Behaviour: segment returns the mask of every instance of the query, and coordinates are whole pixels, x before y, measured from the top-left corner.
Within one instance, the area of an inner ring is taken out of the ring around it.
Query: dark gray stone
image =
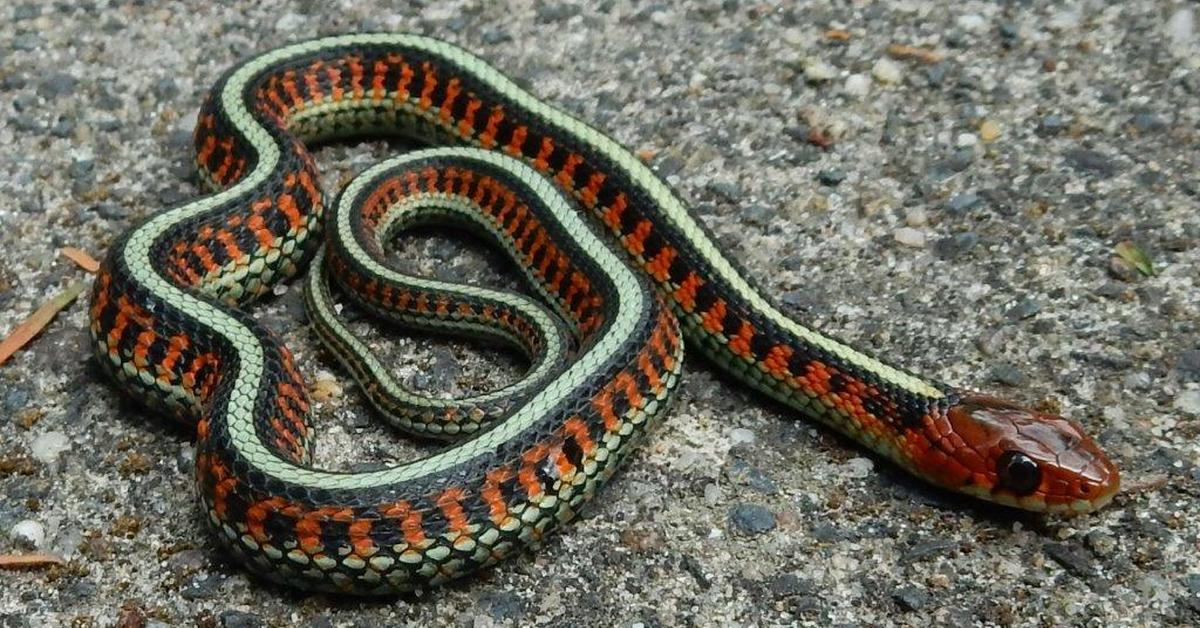
[[[1019,369],[1015,365],[1005,363],[993,366],[991,370],[991,379],[996,382],[1006,386],[1017,387],[1025,385],[1028,381],[1027,376]]]
[[[221,628],[259,628],[266,625],[263,619],[258,615],[251,613],[234,610],[227,610],[220,613],[217,617],[217,625]]]
[[[78,84],[78,79],[68,74],[60,72],[56,72],[51,74],[43,79],[39,84],[37,92],[41,96],[49,100],[56,99],[61,97],[73,95]]]
[[[1108,178],[1118,173],[1121,168],[1107,156],[1099,151],[1088,149],[1073,149],[1066,152],[1064,156],[1067,164],[1077,171],[1088,174],[1092,174],[1102,178]]]
[[[173,78],[169,77],[163,77],[157,81],[152,89],[153,92],[160,102],[172,99],[179,94],[179,89]]]
[[[781,599],[812,594],[816,589],[816,585],[811,579],[803,578],[790,573],[773,576],[767,583],[767,589],[774,599]]]
[[[492,618],[500,621],[511,620],[518,620],[526,613],[524,601],[517,595],[510,591],[498,590],[489,593],[482,598],[481,603]]]
[[[33,3],[24,3],[15,6],[12,11],[12,20],[16,22],[34,19],[41,15],[41,8],[39,4]]]
[[[778,488],[768,475],[759,469],[740,459],[735,459],[730,465],[726,472],[728,478],[735,483],[747,486],[756,491],[763,494],[774,494],[778,492]]]
[[[581,14],[582,10],[581,6],[570,4],[548,3],[537,8],[535,16],[538,22],[545,23],[550,23],[564,21]]]
[[[979,236],[973,232],[966,232],[943,238],[937,241],[934,246],[935,253],[942,259],[951,260],[961,257],[970,252],[979,242]]]
[[[75,160],[67,169],[67,173],[69,177],[76,181],[85,180],[90,180],[94,172],[94,168],[95,164],[94,160],[88,159]]]
[[[1177,358],[1175,369],[1182,381],[1189,382],[1200,382],[1200,349],[1190,349],[1180,352]]]
[[[913,585],[906,585],[892,592],[892,597],[900,608],[907,611],[915,611],[920,610],[928,605],[930,598],[927,592]]]
[[[775,528],[776,524],[776,517],[770,510],[763,506],[755,504],[747,504],[743,503],[734,506],[729,513],[729,520],[737,530],[746,534],[755,535],[767,532]]]
[[[977,194],[967,193],[957,194],[951,197],[945,204],[945,208],[952,213],[959,214],[966,212],[977,207],[981,204],[981,199]]]
[[[1138,113],[1133,116],[1130,121],[1131,126],[1140,133],[1145,134],[1157,132],[1164,130],[1167,126],[1167,122],[1159,116],[1149,113]]]
[[[1017,321],[1027,319],[1034,316],[1040,311],[1041,307],[1039,302],[1030,298],[1023,298],[1007,310],[1004,315],[1010,321]]]
[[[956,151],[950,156],[936,161],[930,168],[928,173],[929,177],[935,180],[943,180],[962,172],[969,168],[974,158],[974,151],[970,148],[965,148]]]
[[[1066,127],[1066,123],[1064,119],[1061,115],[1052,114],[1042,117],[1039,121],[1037,129],[1039,135],[1047,137],[1057,135],[1063,131]]]
[[[1095,570],[1093,556],[1081,547],[1065,543],[1050,542],[1043,545],[1043,550],[1045,554],[1074,576],[1084,578],[1091,576]]]
[[[13,50],[22,51],[32,51],[36,50],[43,45],[44,41],[41,37],[33,33],[22,33],[13,38],[11,46]]]
[[[705,189],[711,193],[718,196],[727,201],[734,202],[741,200],[743,193],[740,187],[736,183],[727,181],[710,181],[705,185]]]
[[[930,539],[916,542],[903,552],[901,556],[901,562],[907,563],[920,561],[930,557],[946,554],[957,547],[957,543],[953,541],[942,539]]]
[[[823,185],[832,187],[836,187],[846,179],[846,175],[841,169],[832,169],[818,172],[817,176],[817,180]]]

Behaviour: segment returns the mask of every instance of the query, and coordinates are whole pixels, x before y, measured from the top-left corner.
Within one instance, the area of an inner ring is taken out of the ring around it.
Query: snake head
[[[941,433],[947,430],[952,436],[941,436],[937,442],[953,441],[939,472],[929,471],[952,488],[987,500],[1022,509],[1068,515],[1090,512],[1107,504],[1120,487],[1119,471],[1078,423],[1055,415],[1033,411],[989,396],[966,393],[944,411]]]

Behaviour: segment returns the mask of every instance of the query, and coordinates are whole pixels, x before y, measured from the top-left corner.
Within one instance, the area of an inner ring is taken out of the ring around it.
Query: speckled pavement
[[[89,361],[83,300],[74,304],[29,347],[0,368],[0,555],[45,551],[65,558],[61,567],[0,572],[0,626],[683,625],[1187,625],[1200,621],[1200,190],[1200,8],[1173,1],[867,2],[697,0],[594,3],[427,1],[382,9],[360,2],[133,2],[65,0],[0,5],[0,336],[82,273],[57,254],[63,245],[101,254],[116,235],[145,216],[198,194],[190,163],[190,129],[203,92],[223,69],[245,55],[311,35],[364,30],[406,30],[441,36],[477,51],[539,94],[603,128],[655,165],[787,310],[873,352],[941,379],[1061,411],[1087,425],[1123,470],[1126,492],[1101,513],[1072,520],[1037,517],[967,502],[919,484],[847,442],[743,391],[695,360],[689,364],[679,403],[593,505],[539,551],[452,586],[407,597],[364,602],[290,592],[255,581],[221,555],[203,527],[191,488],[192,451],[187,433],[122,401]],[[314,383],[320,463],[337,469],[370,468],[429,450],[402,442],[372,419],[354,385],[315,344],[294,286],[256,311],[285,337]],[[517,376],[522,364],[505,354],[451,341],[418,339],[372,330],[371,341],[409,384],[460,393]],[[434,232],[403,240],[397,262],[425,272],[493,283],[513,281],[484,247]],[[327,147],[318,153],[328,189],[402,146],[375,144]],[[1138,269],[1137,250],[1154,266]]]

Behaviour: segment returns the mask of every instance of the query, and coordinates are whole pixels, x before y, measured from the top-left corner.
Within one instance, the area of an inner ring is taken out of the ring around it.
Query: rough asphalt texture
[[[371,603],[298,594],[264,585],[222,559],[202,525],[191,487],[192,450],[187,433],[124,403],[89,361],[82,298],[0,372],[0,554],[46,552],[65,558],[63,567],[0,573],[0,626],[80,625],[371,626],[387,623],[470,626],[615,624],[621,626],[832,624],[1140,625],[1200,622],[1200,247],[1200,42],[1195,5],[1172,1],[864,2],[703,0],[581,3],[429,1],[385,12],[358,2],[171,3],[74,1],[5,3],[0,18],[0,335],[82,273],[56,254],[66,244],[98,254],[136,220],[199,193],[190,166],[190,129],[202,94],[221,71],[245,55],[312,35],[378,29],[434,33],[477,51],[546,98],[608,130],[665,175],[773,296],[797,316],[922,373],[1060,411],[1084,423],[1120,464],[1127,490],[1104,512],[1074,520],[1047,519],[965,502],[915,482],[845,441],[747,393],[693,361],[678,404],[586,514],[535,552],[452,587]],[[317,348],[294,288],[257,311],[286,338],[317,387],[321,464],[346,469],[389,463],[420,453],[373,422],[352,382]],[[410,384],[461,393],[520,373],[519,361],[466,344],[399,337],[386,329],[374,339]],[[478,281],[512,281],[483,247],[435,234],[406,240],[399,264]],[[330,189],[398,145],[325,148],[318,154]],[[891,43],[931,48],[942,60],[889,57]],[[1155,276],[1137,270],[1137,249],[1152,260]]]

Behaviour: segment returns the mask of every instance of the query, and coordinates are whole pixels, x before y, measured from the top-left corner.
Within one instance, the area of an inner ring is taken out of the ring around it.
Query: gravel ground
[[[1084,423],[1119,463],[1128,489],[1101,513],[1073,520],[1036,517],[973,504],[923,486],[847,442],[756,399],[700,364],[691,363],[678,405],[584,516],[534,553],[451,587],[392,600],[361,602],[295,594],[256,582],[221,557],[202,526],[189,481],[193,453],[187,434],[123,402],[89,361],[82,299],[0,372],[0,554],[42,551],[65,557],[63,567],[2,574],[0,626],[80,625],[367,626],[398,622],[435,625],[996,624],[1150,625],[1200,622],[1200,419],[1199,172],[1200,43],[1193,4],[1167,1],[865,2],[699,0],[562,4],[421,1],[404,10],[379,10],[361,3],[67,1],[5,4],[0,17],[0,334],[82,273],[56,254],[66,244],[101,254],[112,239],[142,217],[197,194],[189,153],[190,128],[204,89],[240,56],[310,35],[386,28],[436,34],[475,49],[546,98],[601,126],[654,163],[770,292],[798,316],[924,373],[1060,411]],[[320,461],[337,469],[377,464],[419,453],[371,421],[355,388],[317,348],[294,289],[257,310],[287,341],[330,398],[317,405]],[[411,384],[463,392],[520,373],[520,362],[463,344],[386,335],[372,339]],[[432,272],[489,281],[512,281],[486,249],[435,233],[408,240],[400,262]],[[326,147],[318,156],[332,186],[397,146]],[[889,57],[891,43],[930,48],[934,56]],[[1137,250],[1152,260],[1154,274],[1138,270]]]

